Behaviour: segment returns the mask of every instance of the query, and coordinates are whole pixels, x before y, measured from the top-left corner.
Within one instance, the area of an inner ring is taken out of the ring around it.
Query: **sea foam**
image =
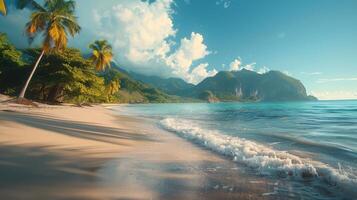
[[[167,118],[161,121],[161,125],[166,129],[174,132],[181,136],[207,148],[217,153],[230,157],[236,162],[242,163],[256,170],[260,173],[270,175],[277,174],[278,176],[291,177],[299,179],[317,179],[326,182],[331,185],[338,185],[342,188],[354,193],[356,192],[350,190],[357,185],[357,176],[355,172],[344,170],[341,166],[337,169],[321,162],[299,157],[287,152],[274,149],[271,147],[238,137],[225,135],[215,130],[209,130],[203,129],[197,124],[189,120],[185,120],[172,118]]]

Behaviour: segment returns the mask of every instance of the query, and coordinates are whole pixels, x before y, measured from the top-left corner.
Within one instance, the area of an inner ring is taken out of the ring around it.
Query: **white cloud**
[[[171,6],[172,0],[160,0],[152,3],[137,0],[135,1],[124,1],[114,6],[111,10],[100,14],[98,10],[94,14],[95,20],[99,26],[99,34],[113,42],[114,48],[118,52],[124,57],[135,64],[141,64],[157,57],[164,56],[169,50],[169,42],[168,37],[175,35],[176,31],[173,27],[173,22],[171,18]]]
[[[181,75],[181,76],[185,74],[189,71],[191,66],[194,60],[195,61],[203,58],[210,53],[207,51],[207,47],[203,42],[203,37],[201,34],[192,32],[190,38],[183,38],[181,41],[179,48],[172,54],[165,59],[166,60],[166,64],[172,68],[174,74]]]
[[[265,66],[264,66],[258,70],[257,73],[262,74],[264,74],[270,71],[270,69]]]
[[[357,91],[312,91],[311,94],[321,100],[330,100],[347,99],[357,99]]]
[[[283,73],[288,76],[292,76],[292,73],[288,72],[290,71],[284,70]]]
[[[241,59],[239,58],[234,59],[232,62],[231,62],[229,66],[230,66],[230,71],[238,71],[240,69],[241,63]]]
[[[270,71],[270,69],[265,66],[256,70],[255,71],[255,67],[256,63],[255,62],[242,66],[242,59],[239,57],[238,57],[231,62],[229,66],[230,67],[229,70],[232,71],[238,71],[243,69],[251,71],[254,71],[260,74],[262,74],[266,73]],[[224,66],[223,63],[222,66]]]
[[[248,64],[242,67],[242,69],[245,69],[251,71],[256,71],[254,70],[255,68],[256,63],[251,63],[249,64]]]
[[[186,76],[190,79],[188,81],[192,83],[196,84],[203,80],[204,78],[213,76],[217,74],[217,71],[215,69],[211,70],[207,70],[208,64],[209,63],[202,63],[204,64],[200,64],[192,70],[193,71]]]
[[[94,11],[94,20],[98,27],[97,31],[100,36],[109,40],[113,45],[116,60],[126,66],[130,66],[130,70],[153,75],[172,76],[177,76],[189,81],[196,81],[203,73],[201,66],[199,75],[190,75],[197,72],[191,69],[194,62],[203,58],[210,53],[207,49],[207,45],[204,42],[204,37],[199,33],[192,32],[190,37],[181,39],[177,47],[173,41],[177,31],[174,27],[172,16],[173,11],[172,8],[173,0],[157,0],[153,2],[137,0],[123,0],[110,10],[104,12],[98,11]]]
[[[317,83],[321,83],[332,82],[349,81],[357,81],[357,77],[347,77],[345,78],[322,78],[317,80]]]

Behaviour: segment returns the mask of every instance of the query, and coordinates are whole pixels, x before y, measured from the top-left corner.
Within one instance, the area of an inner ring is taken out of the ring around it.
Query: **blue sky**
[[[86,0],[77,0],[77,15],[83,30],[81,34],[71,41],[71,45],[86,51],[89,43],[96,39],[104,38],[109,40],[113,45],[116,55],[116,61],[124,68],[148,74],[159,74],[163,76],[177,76],[194,83],[200,82],[204,77],[214,75],[216,71],[247,68],[261,73],[268,69],[282,71],[302,81],[309,92],[323,99],[350,98],[357,98],[357,1],[353,0],[204,0],[159,0],[148,2],[142,2],[138,0],[108,0],[104,1]],[[24,47],[28,44],[23,36],[23,27],[30,11],[18,11],[10,9],[9,16],[0,18],[0,31],[8,33],[11,40],[19,47]]]

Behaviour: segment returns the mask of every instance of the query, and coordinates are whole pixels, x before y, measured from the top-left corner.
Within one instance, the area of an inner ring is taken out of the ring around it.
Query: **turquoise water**
[[[287,179],[300,182],[313,181],[317,183],[326,190],[348,194],[344,199],[357,198],[353,188],[357,188],[357,101],[318,101],[316,102],[269,103],[229,103],[207,104],[153,104],[120,106],[117,111],[123,114],[132,115],[156,119],[159,126],[217,153],[222,154],[242,165],[256,170],[258,175],[269,176],[279,179]]]

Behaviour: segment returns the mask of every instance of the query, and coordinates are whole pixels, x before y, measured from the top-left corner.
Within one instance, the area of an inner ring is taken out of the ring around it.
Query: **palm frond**
[[[4,14],[2,15],[6,15],[6,6],[4,0],[0,0],[0,12]]]
[[[91,59],[97,71],[102,71],[108,68],[112,66],[110,64],[113,58],[112,48],[106,40],[96,40],[95,42],[89,45],[89,47],[93,50]]]
[[[26,24],[26,32],[28,36],[30,42],[32,42],[37,35],[41,32],[43,32],[43,49],[48,52],[51,49],[59,50],[63,50],[67,46],[68,40],[68,34],[74,37],[81,29],[77,22],[77,18],[74,16],[75,2],[71,0],[45,0],[44,6],[40,10],[34,11],[30,17],[30,21]],[[23,3],[23,6],[28,4],[31,0],[18,0]],[[35,6],[38,4],[34,4]]]
[[[46,9],[39,4],[34,0],[17,0],[16,3],[16,8],[21,9],[27,8],[37,11],[46,11]]]

